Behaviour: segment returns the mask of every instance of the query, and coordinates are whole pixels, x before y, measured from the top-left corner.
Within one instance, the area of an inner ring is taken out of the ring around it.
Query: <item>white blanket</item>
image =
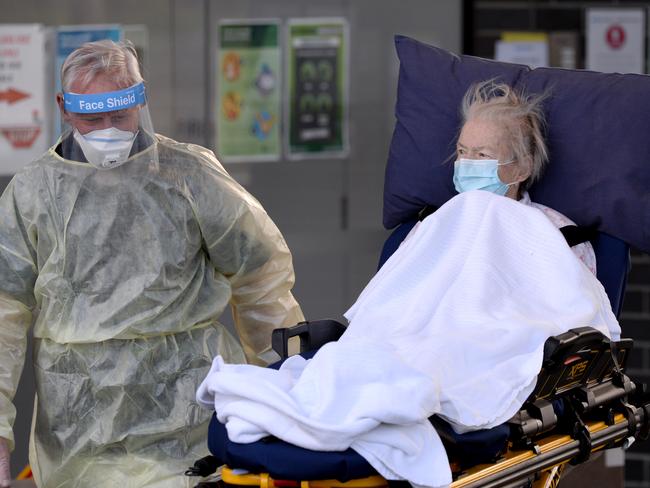
[[[426,418],[435,413],[447,418],[458,430],[489,428],[509,420],[531,392],[541,365],[544,340],[574,327],[592,326],[616,340],[621,333],[602,286],[570,250],[560,233],[539,210],[487,192],[475,191],[458,195],[421,223],[375,276],[346,315],[351,324],[341,339],[322,348],[310,362],[298,357],[288,359],[279,371],[244,365],[226,365],[219,357],[196,394],[199,403],[216,409],[218,419],[226,425],[230,440],[247,444],[270,434],[311,450],[343,450],[351,446],[387,479],[408,479],[412,484],[430,487],[447,486],[452,479],[443,445]]]

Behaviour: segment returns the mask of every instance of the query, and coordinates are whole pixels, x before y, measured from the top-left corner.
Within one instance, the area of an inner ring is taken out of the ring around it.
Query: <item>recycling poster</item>
[[[345,19],[290,19],[288,25],[288,59],[287,63],[288,81],[287,112],[288,118],[287,137],[288,156],[293,159],[308,157],[344,157],[347,151],[347,112],[348,102],[347,85],[348,55],[347,34],[348,28]]]
[[[277,161],[281,154],[281,62],[280,29],[279,21],[223,21],[219,26],[218,36],[219,40],[217,60],[217,90],[216,141],[218,158],[225,162],[252,161]]]
[[[45,33],[43,26],[35,24],[0,25],[0,174],[7,175],[13,174],[29,162],[44,153],[48,146],[49,139],[48,128],[48,113],[46,108],[51,101],[46,100],[48,91],[46,72]]]

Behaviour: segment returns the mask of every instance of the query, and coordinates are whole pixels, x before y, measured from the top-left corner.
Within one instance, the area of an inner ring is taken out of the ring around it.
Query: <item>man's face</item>
[[[93,131],[114,127],[121,130],[134,132],[138,131],[139,107],[133,107],[122,110],[108,112],[92,113],[75,113],[64,110],[63,97],[59,94],[57,97],[57,102],[60,108],[64,121],[78,130],[80,134],[86,134]],[[69,87],[69,92],[80,94],[90,94],[107,92],[120,90],[124,88],[115,84],[107,75],[98,75],[89,83],[85,85],[75,80]]]

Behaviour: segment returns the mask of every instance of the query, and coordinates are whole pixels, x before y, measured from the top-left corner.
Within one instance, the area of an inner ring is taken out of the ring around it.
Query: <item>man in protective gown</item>
[[[195,392],[218,353],[231,362],[263,362],[272,329],[304,320],[299,307],[290,292],[294,279],[291,255],[280,232],[258,202],[228,175],[211,151],[196,145],[179,143],[154,133],[134,49],[126,44],[102,41],[84,45],[70,55],[61,69],[63,93],[56,96],[64,122],[64,132],[55,146],[15,175],[0,200],[0,487],[8,474],[8,452],[13,446],[12,426],[16,411],[12,401],[24,362],[28,329],[33,322],[35,375],[37,393],[29,458],[39,487],[188,487],[182,472],[207,452],[206,435],[210,413],[196,405]],[[217,320],[230,303],[240,341],[236,340]]]

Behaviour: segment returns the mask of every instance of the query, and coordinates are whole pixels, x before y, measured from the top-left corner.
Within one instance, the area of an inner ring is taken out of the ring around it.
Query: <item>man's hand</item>
[[[9,450],[8,443],[5,438],[0,438],[0,488],[9,488],[11,483],[10,468],[10,454]]]

